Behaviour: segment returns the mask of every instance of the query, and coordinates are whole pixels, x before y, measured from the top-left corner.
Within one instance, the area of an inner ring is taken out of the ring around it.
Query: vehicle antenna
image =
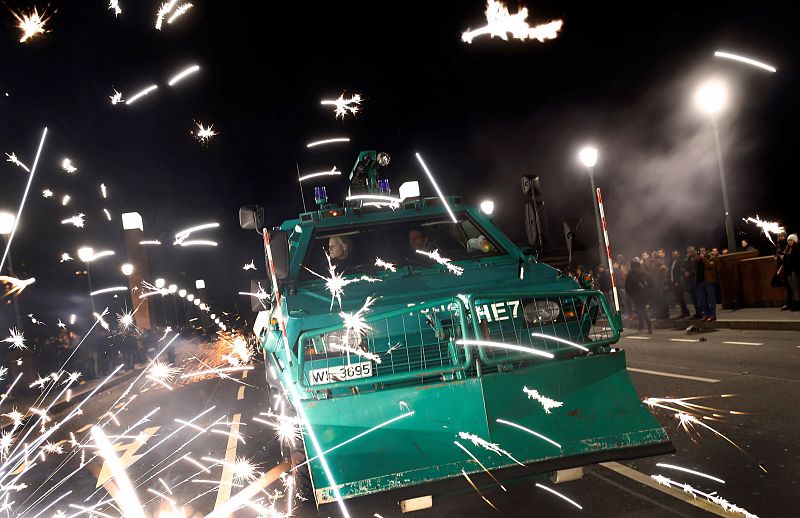
[[[299,164],[296,162],[297,173],[298,177],[298,183],[301,195],[301,198],[303,206],[303,212],[307,212],[306,206],[304,198],[304,192],[303,194],[302,184],[300,181],[300,177]]]

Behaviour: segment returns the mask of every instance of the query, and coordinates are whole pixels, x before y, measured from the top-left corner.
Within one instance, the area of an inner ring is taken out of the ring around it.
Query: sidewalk
[[[66,394],[53,404],[47,413],[52,416],[59,413],[83,400],[82,396],[87,395],[99,385],[106,376],[73,385],[70,401],[66,400]],[[0,414],[9,412],[16,407],[19,411],[24,413],[35,404],[41,394],[37,393],[13,398],[9,397],[0,401]],[[109,379],[98,393],[101,393],[124,382],[131,380],[140,373],[146,364],[136,364],[133,370],[126,372],[121,372]],[[46,406],[53,402],[53,397],[63,389],[57,385],[45,401]],[[11,426],[11,422],[6,418],[0,418],[4,422],[0,423],[0,431],[7,427]],[[39,403],[40,408],[46,407]],[[14,396],[13,391],[10,396]]]
[[[690,324],[702,330],[709,330],[722,328],[748,330],[765,330],[800,331],[800,312],[782,311],[778,308],[745,308],[737,310],[723,310],[718,304],[717,320],[713,322],[707,322],[689,319],[676,319],[680,311],[674,310],[670,312],[671,320],[652,320],[656,329],[686,329]],[[630,320],[626,319],[624,323],[628,329],[637,327],[635,319]]]

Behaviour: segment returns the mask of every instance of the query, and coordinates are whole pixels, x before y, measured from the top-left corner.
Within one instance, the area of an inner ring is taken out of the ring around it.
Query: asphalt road
[[[653,335],[624,334],[620,345],[627,351],[630,373],[640,397],[675,397],[712,396],[699,402],[725,411],[722,421],[707,423],[740,445],[744,453],[706,429],[690,436],[669,412],[654,412],[667,429],[677,451],[674,455],[587,467],[583,480],[556,485],[544,482],[582,505],[582,510],[534,486],[540,478],[501,479],[508,490],[503,492],[484,475],[473,477],[485,495],[505,516],[698,516],[725,515],[721,508],[662,486],[652,487],[650,475],[659,473],[704,491],[713,492],[759,516],[795,516],[800,470],[797,435],[800,419],[794,407],[800,387],[800,333],[726,330],[690,336],[681,331],[659,330]],[[65,429],[52,437],[50,442],[70,441],[69,431],[82,443],[90,444],[88,427],[109,412],[119,412],[106,430],[149,517],[170,509],[168,498],[201,515],[209,513],[246,485],[232,468],[237,459],[245,459],[265,473],[282,461],[273,429],[252,419],[269,409],[262,365],[250,371],[232,373],[226,380],[215,377],[177,386],[171,390],[141,378],[126,397],[118,401],[128,382],[93,396]],[[68,516],[80,512],[76,505],[87,507],[111,498],[98,479],[107,477],[108,467],[94,456],[94,448],[75,448],[64,442],[64,454],[49,454],[19,480],[28,486],[13,493],[12,516],[51,516],[60,509]],[[498,514],[463,480],[454,480],[433,492],[433,508],[412,513],[416,517],[494,516]],[[346,501],[351,517],[400,516],[397,494],[392,492]],[[655,466],[658,461],[698,470],[725,480],[724,484]],[[336,505],[323,506],[318,512],[308,503],[295,511],[296,516],[340,516]],[[96,508],[112,516],[121,515],[109,504]],[[265,489],[271,493],[284,489],[279,481]],[[286,501],[278,496],[275,508],[285,511]],[[234,516],[257,516],[255,511],[241,510]],[[432,494],[428,487],[419,487],[418,496]],[[148,420],[124,432],[147,415]],[[85,465],[81,467],[80,450],[84,450]],[[204,471],[185,456],[206,466]],[[69,413],[69,407],[52,422]]]

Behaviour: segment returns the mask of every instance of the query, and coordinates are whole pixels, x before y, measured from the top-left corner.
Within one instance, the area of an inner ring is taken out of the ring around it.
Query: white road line
[[[242,379],[246,379],[248,375],[248,372],[250,371],[244,371],[242,377]]]
[[[737,345],[759,346],[763,345],[763,343],[750,342],[732,341],[723,341],[722,344]]]
[[[719,516],[729,516],[721,507],[702,499],[694,498],[688,494],[673,488],[661,485],[650,477],[634,469],[616,462],[599,463],[603,467],[623,476],[666,494],[701,509]]]
[[[231,495],[231,490],[233,478],[233,472],[231,468],[235,461],[238,440],[237,440],[241,414],[234,414],[228,436],[228,440],[226,448],[225,459],[226,464],[223,467],[219,490],[218,491],[214,509],[228,501]]]
[[[716,383],[722,380],[708,378],[691,376],[657,371],[641,369],[631,367],[627,367],[627,370],[633,372],[648,374],[667,377],[671,377],[681,379],[685,379],[704,382],[709,383]]]
[[[239,387],[239,388],[237,396],[237,400],[243,400],[244,398],[245,386],[243,385]]]
[[[625,338],[640,340],[650,340],[650,337],[640,336],[626,336]]]
[[[701,341],[698,339],[693,339],[675,338],[670,338],[669,341],[676,342],[692,342],[692,343]]]

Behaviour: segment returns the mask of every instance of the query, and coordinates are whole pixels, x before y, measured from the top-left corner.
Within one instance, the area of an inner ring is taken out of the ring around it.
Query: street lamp
[[[78,258],[85,263],[87,271],[87,279],[90,296],[91,310],[94,315],[96,312],[94,299],[91,295],[92,290],[91,271],[91,262],[96,258],[92,247],[85,246],[78,249],[77,252]]]
[[[155,280],[155,284],[156,288],[160,290],[161,289],[166,285],[166,283],[165,279],[161,278],[159,278]]]
[[[480,209],[484,214],[488,215],[492,215],[494,210],[494,202],[490,200],[485,200],[480,203]]]
[[[0,213],[0,233],[3,237],[3,242],[4,248],[9,245],[7,236],[13,232],[16,220],[16,218],[13,213],[4,211]],[[22,331],[22,325],[18,301],[17,297],[13,297],[13,302],[17,327],[18,330]],[[9,249],[8,258],[8,270],[11,277],[16,277],[14,272],[12,258]]]
[[[596,193],[597,191],[594,176],[594,168],[598,159],[598,149],[592,146],[585,146],[579,151],[578,156],[582,163],[586,168],[590,178],[592,191],[592,204],[594,209],[598,246],[598,261],[601,262],[604,256],[605,247],[603,241],[603,236],[598,202]]]
[[[128,263],[125,263],[121,265],[121,272],[126,276],[130,276],[133,272],[134,268],[132,264]]]
[[[187,291],[184,289],[180,289],[178,292],[179,297],[184,298],[187,296]]]
[[[187,294],[186,297],[187,301],[192,302],[195,298],[196,297],[192,294]]]
[[[718,80],[708,80],[699,86],[695,95],[695,102],[700,110],[710,116],[714,133],[715,145],[723,198],[728,249],[732,251],[736,250],[733,220],[730,208],[720,142],[718,126],[718,115],[725,107],[727,103],[727,89],[724,83]]]

